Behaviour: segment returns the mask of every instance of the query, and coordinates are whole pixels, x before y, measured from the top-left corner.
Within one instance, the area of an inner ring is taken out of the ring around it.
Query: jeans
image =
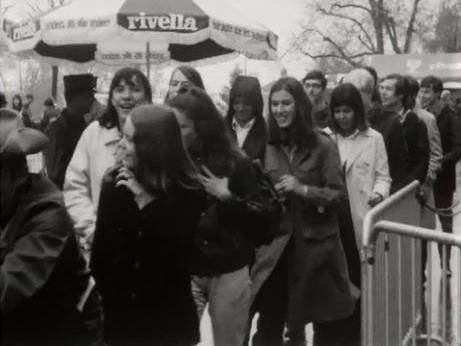
[[[233,346],[240,345],[244,342],[249,317],[250,285],[249,268],[246,266],[233,272],[212,276],[192,276],[192,292],[197,309],[200,320],[207,303],[209,303],[209,311],[211,320],[214,343],[217,346]]]

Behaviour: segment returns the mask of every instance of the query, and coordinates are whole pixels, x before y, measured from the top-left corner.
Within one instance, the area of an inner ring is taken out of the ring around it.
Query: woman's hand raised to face
[[[134,176],[133,172],[125,166],[121,166],[116,177],[116,187],[124,186],[133,193],[136,202],[139,208],[141,209],[149,203],[155,198],[146,191]]]
[[[206,192],[222,201],[228,200],[232,198],[232,194],[229,189],[229,178],[227,177],[220,178],[214,175],[206,166],[202,165],[203,174],[199,174],[198,177],[200,182],[203,186],[205,188]]]

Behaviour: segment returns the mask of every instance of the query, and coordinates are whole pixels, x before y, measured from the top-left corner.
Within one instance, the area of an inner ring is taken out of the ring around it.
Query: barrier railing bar
[[[411,292],[412,302],[411,300],[412,322],[413,329],[412,336],[412,346],[416,346],[416,269],[417,271],[416,264],[416,248],[415,250],[416,245],[415,244],[416,240],[412,238],[411,245],[411,263],[412,271],[411,288],[412,286]]]
[[[395,204],[400,201],[406,198],[410,194],[414,195],[416,189],[419,185],[419,182],[416,180],[406,186],[393,194],[387,198],[382,202],[370,210],[365,216],[364,220],[362,244],[365,246],[370,243],[369,238],[373,227],[373,223],[378,217]]]
[[[447,334],[446,331],[447,324],[446,317],[446,308],[447,300],[446,289],[447,279],[446,275],[447,265],[447,252],[446,245],[443,245],[442,248],[442,303],[442,310],[441,308],[442,314],[442,345],[446,345]]]
[[[427,259],[428,265],[427,263],[428,273],[426,278],[427,288],[428,286],[427,295],[427,300],[426,298],[427,304],[426,308],[427,310],[427,322],[426,329],[425,333],[427,334],[427,346],[431,346],[432,324],[432,279],[431,281],[432,275],[432,242],[426,241],[427,251]]]
[[[456,246],[461,248],[461,236],[439,232],[434,232],[433,230],[421,227],[383,220],[384,221],[378,221],[371,229],[368,235],[367,248],[369,249],[373,247],[376,242],[377,237],[380,232],[384,231],[388,233],[396,234],[411,237],[423,238],[430,241],[434,241],[440,243],[440,244]]]
[[[365,321],[363,335],[367,345],[373,345],[373,320],[372,311],[373,277],[373,268],[376,242],[380,232],[385,232],[385,234],[396,234],[408,237],[422,238],[428,241],[433,241],[445,245],[450,245],[455,246],[461,249],[461,236],[437,232],[426,228],[388,221],[379,221],[371,228],[367,230],[370,231],[364,234],[364,247],[362,251],[362,262],[368,263],[363,268],[368,285],[364,295],[362,296],[365,312],[362,317]],[[427,326],[428,330],[428,339],[434,340],[431,335],[432,322],[430,317],[429,319],[431,324]],[[406,194],[411,191],[410,186],[418,185],[413,183],[401,190],[407,190]],[[369,221],[371,225],[372,216],[370,216]],[[399,199],[405,197],[402,193]],[[428,280],[430,286],[430,275]],[[380,213],[375,213],[376,217]],[[428,299],[430,302],[431,296]]]
[[[402,246],[401,241],[402,243],[402,238],[398,236],[397,247],[397,260],[398,266],[397,264],[397,269],[398,293],[398,340],[402,340],[403,336],[402,329],[402,324],[403,316],[402,318],[403,311],[402,290],[403,292],[402,285]]]
[[[390,328],[389,315],[390,317],[389,308],[389,256],[388,247],[389,241],[387,233],[384,237],[384,242],[385,250],[384,254],[385,260],[384,265],[385,279],[384,277],[385,289],[384,301],[385,309],[385,346],[390,346],[389,344],[390,332]]]
[[[404,199],[409,195],[414,194],[420,182],[414,181],[398,191],[370,210],[366,215],[364,219],[362,243],[364,246],[361,252],[362,271],[363,283],[363,293],[361,297],[361,303],[363,308],[362,317],[362,339],[365,345],[374,345],[373,318],[371,310],[366,308],[366,307],[371,305],[374,287],[373,280],[373,269],[370,262],[363,266],[364,263],[368,262],[367,249],[369,243],[369,239],[373,223],[378,217],[389,209],[395,204]],[[386,336],[390,333],[386,332]]]

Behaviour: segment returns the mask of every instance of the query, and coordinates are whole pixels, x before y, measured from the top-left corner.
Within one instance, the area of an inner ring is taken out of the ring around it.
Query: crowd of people
[[[52,99],[45,100],[46,114],[39,123],[33,121],[28,107],[34,98],[15,96],[10,107],[0,103],[1,212],[0,255],[0,303],[2,315],[2,345],[185,346],[200,343],[200,321],[207,305],[216,346],[262,345],[306,345],[305,325],[313,323],[314,346],[360,345],[361,240],[364,216],[369,210],[412,181],[419,180],[423,199],[448,212],[452,204],[456,181],[455,165],[461,158],[461,120],[452,106],[442,101],[443,82],[437,77],[428,75],[419,82],[412,77],[393,74],[379,78],[372,67],[354,69],[329,93],[323,72],[313,69],[301,80],[284,76],[273,83],[267,99],[268,115],[263,115],[264,99],[258,78],[238,75],[231,87],[227,114],[221,114],[207,92],[199,72],[190,66],[179,66],[172,74],[164,104],[153,104],[151,83],[139,69],[128,67],[117,70],[110,85],[107,104],[103,110],[94,98],[96,77],[90,74],[64,76],[66,108],[57,110]],[[27,157],[39,153],[44,154],[44,167],[39,173],[29,171]],[[446,212],[440,218],[443,232],[452,232],[452,218]],[[425,227],[435,228],[435,214],[426,215]],[[254,315],[259,314],[254,335],[250,336],[250,328]]]

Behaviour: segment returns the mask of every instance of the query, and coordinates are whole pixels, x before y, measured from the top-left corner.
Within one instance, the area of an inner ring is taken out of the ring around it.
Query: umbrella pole
[[[54,65],[52,67],[52,85],[51,94],[54,99],[57,100],[57,92],[58,74],[58,66]]]
[[[146,42],[146,71],[147,77],[150,83],[150,42]]]

